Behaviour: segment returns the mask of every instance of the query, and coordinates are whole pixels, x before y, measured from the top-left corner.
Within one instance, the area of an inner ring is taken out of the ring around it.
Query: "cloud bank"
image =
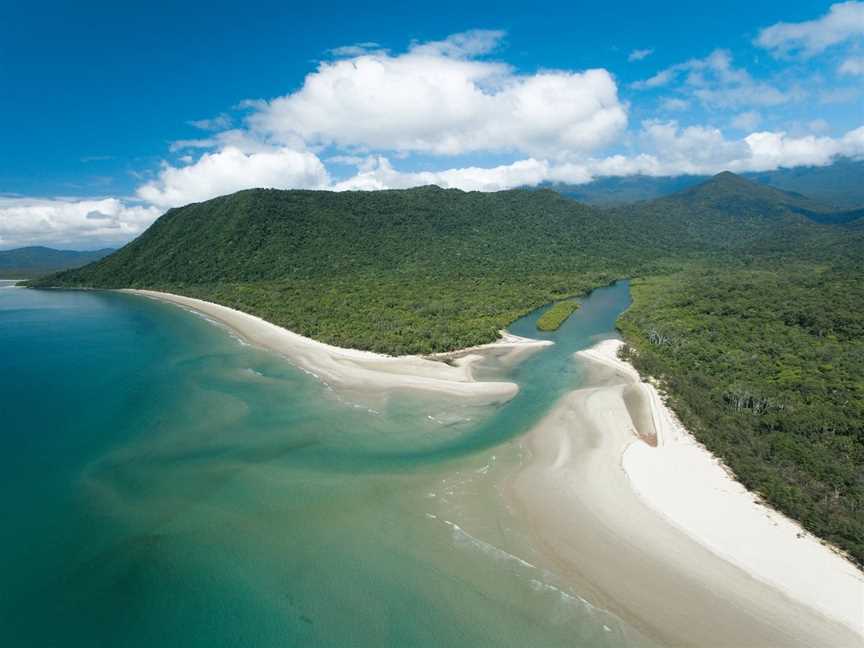
[[[11,248],[29,245],[51,245],[74,248],[92,248],[123,244],[146,228],[162,211],[153,206],[129,205],[115,198],[92,200],[61,200],[14,198],[0,198],[0,248]]]
[[[480,31],[454,35],[444,41],[415,45],[405,54],[394,56],[384,53],[369,54],[320,64],[297,92],[257,105],[248,125],[258,137],[283,145],[292,145],[299,140],[310,146],[333,146],[350,150],[373,150],[455,155],[477,152],[516,152],[554,157],[593,150],[610,142],[627,127],[627,114],[617,95],[617,85],[608,71],[601,69],[583,71],[545,71],[530,75],[518,75],[508,65],[472,58],[490,52],[503,35],[499,32]]]
[[[165,208],[206,200],[219,195],[256,187],[279,188],[323,188],[329,186],[329,176],[323,164],[318,157],[311,153],[282,148],[277,150],[246,153],[234,146],[228,146],[218,152],[204,154],[194,163],[180,167],[165,165],[156,180],[140,186],[136,193],[140,199],[156,207]]]

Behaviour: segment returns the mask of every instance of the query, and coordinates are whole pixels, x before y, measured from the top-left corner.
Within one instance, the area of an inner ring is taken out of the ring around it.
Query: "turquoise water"
[[[628,286],[621,283],[593,293],[558,332],[540,335],[534,327],[535,313],[510,327],[517,334],[557,341],[510,372],[491,363],[481,370],[489,377],[516,380],[522,389],[514,401],[498,408],[466,408],[453,401],[415,397],[368,398],[334,392],[273,354],[242,344],[225,330],[181,309],[134,296],[102,292],[44,291],[0,287],[0,511],[4,520],[0,530],[0,645],[5,646],[648,646],[648,642],[614,617],[587,604],[542,561],[506,504],[503,487],[522,457],[516,440],[565,392],[583,379],[571,353],[613,333],[614,320],[629,304]]]

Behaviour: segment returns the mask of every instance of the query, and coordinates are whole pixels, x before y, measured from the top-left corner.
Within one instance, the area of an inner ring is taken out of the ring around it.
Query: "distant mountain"
[[[30,276],[80,267],[103,258],[116,250],[111,248],[89,251],[60,250],[39,246],[33,246],[0,251],[0,277],[7,276],[13,277]]]
[[[681,202],[693,207],[720,210],[736,215],[754,213],[762,217],[779,215],[789,211],[805,215],[829,211],[828,207],[799,193],[795,193],[756,183],[744,177],[727,171],[717,174],[710,179],[695,186],[668,197],[667,200]]]
[[[744,174],[750,179],[756,182],[803,194],[813,199],[840,209],[846,210],[864,207],[864,160],[854,160],[847,158],[842,158],[830,165],[821,167],[798,167],[767,172]]]
[[[833,247],[840,258],[849,259],[860,242],[855,236],[849,237],[839,230],[814,221],[826,217],[825,206],[804,196],[755,183],[741,176],[725,172],[687,189],[661,198],[602,210],[608,218],[629,223],[634,231],[639,231],[657,241],[664,240],[668,250],[701,256],[723,254],[770,256],[784,255],[794,250],[799,259],[824,258],[826,250]]]
[[[657,177],[641,175],[618,177],[602,177],[588,183],[578,185],[566,184],[544,183],[542,187],[554,190],[566,196],[583,203],[599,206],[615,206],[662,197],[689,188],[707,180],[710,176],[683,175],[679,176]]]
[[[843,158],[830,165],[822,167],[799,167],[768,172],[746,173],[740,175],[756,183],[803,195],[822,204],[822,210],[815,213],[842,212],[864,207],[864,160],[854,160]],[[614,206],[662,197],[690,188],[708,180],[709,176],[688,175],[661,177],[635,175],[624,177],[604,177],[582,185],[558,184],[545,184],[544,186],[584,203],[600,206]]]

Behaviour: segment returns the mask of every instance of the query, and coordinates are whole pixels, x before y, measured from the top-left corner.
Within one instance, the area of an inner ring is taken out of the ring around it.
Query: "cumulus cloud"
[[[631,62],[643,60],[652,54],[653,54],[654,50],[652,49],[637,49],[630,52],[628,56],[628,61]]]
[[[770,50],[773,55],[780,57],[799,55],[806,58],[822,52],[832,46],[854,38],[864,36],[864,2],[849,1],[832,5],[827,13],[818,19],[795,23],[780,22],[761,30],[755,42],[758,46]]]
[[[143,231],[161,212],[153,206],[129,205],[115,198],[78,200],[15,198],[0,198],[0,248],[10,248],[28,245],[47,245],[76,248],[92,248],[122,244]]]
[[[677,90],[688,96],[696,97],[704,105],[716,108],[731,108],[750,105],[763,106],[774,106],[803,97],[802,92],[798,89],[783,92],[772,84],[756,80],[743,68],[738,68],[733,65],[731,54],[727,50],[717,49],[703,59],[693,59],[669,67],[646,79],[632,83],[631,87],[638,90],[650,90],[677,83]]]
[[[539,184],[548,178],[550,166],[548,162],[531,158],[504,165],[488,168],[475,167],[457,168],[442,171],[400,172],[394,169],[389,160],[381,155],[364,160],[355,176],[334,185],[334,190],[370,190],[402,188],[434,184],[444,188],[457,188],[468,191],[496,191],[514,187]]]
[[[658,176],[685,174],[711,174],[726,170],[736,172],[772,170],[781,167],[790,167],[806,165],[821,166],[829,164],[838,156],[864,157],[864,126],[848,132],[841,138],[819,137],[812,135],[794,137],[782,131],[766,131],[754,132],[741,139],[727,139],[719,129],[703,126],[680,127],[676,121],[649,121],[644,122],[640,136],[642,148],[651,152],[631,157],[617,156],[589,164],[592,175],[628,175],[636,173]]]
[[[768,131],[754,132],[741,139],[727,139],[719,129],[702,126],[681,127],[674,121],[646,121],[640,134],[644,148],[654,152],[629,158],[619,156],[606,161],[608,171],[612,160],[617,160],[618,167],[612,175],[628,175],[634,173],[643,173],[649,175],[711,174],[726,170],[737,172],[772,170],[781,167],[791,167],[805,165],[819,166],[830,164],[837,156],[844,155],[854,157],[864,156],[864,126],[850,131],[840,138],[820,137],[813,135],[794,137],[782,131]],[[592,171],[601,167],[594,165]]]
[[[626,109],[618,99],[616,83],[608,71],[601,69],[583,71],[545,71],[530,75],[518,74],[505,64],[473,58],[491,51],[501,38],[501,32],[474,31],[432,43],[416,44],[402,55],[376,54],[322,63],[315,72],[308,75],[299,91],[256,106],[248,121],[253,131],[263,138],[285,144],[301,140],[310,146],[336,146],[355,151],[421,152],[442,155],[510,151],[547,156],[589,151],[612,141],[627,125]]]
[[[168,164],[164,165],[157,179],[138,188],[137,194],[140,199],[161,208],[166,208],[204,200],[243,189],[263,187],[268,188],[322,188],[330,182],[325,167],[314,153],[284,148],[248,153],[230,145],[217,152],[203,154],[194,164],[178,167]]]
[[[787,136],[784,132],[759,132],[751,134],[745,140],[751,150],[746,170],[770,170],[781,166],[790,167],[806,165],[819,166],[828,164],[839,155],[858,157],[864,155],[864,127],[860,127],[845,134],[842,138],[820,137],[812,135],[796,138]]]
[[[355,176],[333,186],[335,190],[404,188],[429,184],[466,190],[493,191],[550,182],[581,184],[602,176],[624,176],[637,174],[664,176],[685,174],[704,175],[729,170],[736,172],[772,170],[782,166],[789,167],[804,165],[819,166],[829,164],[839,155],[857,157],[864,156],[864,126],[850,132],[840,138],[810,136],[794,137],[784,132],[765,131],[752,133],[741,139],[727,139],[719,129],[705,126],[682,127],[675,121],[646,120],[637,136],[640,145],[649,152],[560,162],[530,158],[490,168],[467,167],[430,172],[399,172],[388,159],[381,156],[369,157],[362,162]]]

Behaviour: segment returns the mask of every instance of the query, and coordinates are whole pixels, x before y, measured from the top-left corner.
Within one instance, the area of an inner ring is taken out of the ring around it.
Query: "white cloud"
[[[217,140],[210,138],[198,138],[194,139],[177,140],[171,143],[169,149],[171,153],[190,149],[205,149],[214,147],[217,143]]]
[[[839,155],[855,157],[864,156],[864,126],[848,132],[840,138],[810,136],[793,137],[784,132],[765,131],[752,133],[741,139],[726,139],[719,129],[701,126],[681,127],[675,122],[646,121],[640,135],[644,149],[652,152],[631,157],[617,156],[589,164],[592,175],[629,175],[635,173],[651,175],[711,174],[726,170],[736,172],[772,170],[777,168],[807,165],[820,166],[829,164]]]
[[[333,188],[337,190],[372,190],[392,188],[404,188],[434,184],[444,188],[457,188],[469,191],[496,191],[514,187],[539,184],[549,176],[550,166],[548,162],[531,158],[491,168],[467,167],[435,172],[431,171],[403,173],[395,170],[387,158],[376,156],[365,161],[354,177],[336,184]]]
[[[688,101],[678,98],[666,98],[661,101],[661,106],[664,110],[671,111],[682,111],[687,109],[691,106]]]
[[[663,70],[644,80],[637,81],[632,83],[631,87],[638,90],[649,89],[666,86],[675,79],[678,73],[682,69],[680,64]]]
[[[750,148],[750,156],[747,162],[747,170],[770,170],[781,166],[790,167],[806,165],[819,166],[828,164],[839,155],[858,157],[864,154],[864,127],[860,127],[845,134],[842,138],[820,137],[810,135],[798,138],[788,137],[784,132],[759,132],[749,135],[745,140]]]
[[[736,129],[749,132],[754,130],[762,120],[761,114],[755,111],[748,111],[738,115],[732,119],[731,124]]]
[[[138,188],[137,193],[139,198],[157,207],[166,208],[204,200],[243,189],[260,187],[277,188],[318,188],[326,186],[329,181],[327,171],[317,156],[309,152],[281,148],[275,150],[246,153],[238,148],[229,146],[218,152],[203,154],[194,164],[178,167],[165,164],[157,179]]]
[[[386,51],[377,42],[364,42],[351,45],[338,47],[327,50],[327,53],[335,57],[354,57],[370,53],[382,53]]]
[[[68,199],[0,198],[0,248],[11,248],[28,245],[43,245],[89,249],[122,244],[140,233],[155,220],[161,211],[153,207],[126,204],[115,198],[73,200]]]
[[[216,131],[217,130],[225,130],[231,127],[231,117],[223,113],[213,118],[189,121],[189,125],[202,130]]]
[[[616,83],[606,70],[570,71],[545,71],[530,75],[516,74],[508,65],[470,58],[491,51],[502,35],[498,32],[477,32],[455,35],[443,41],[416,45],[402,55],[375,54],[323,63],[305,79],[303,86],[296,92],[257,106],[249,120],[252,132],[259,137],[295,147],[298,139],[310,146],[336,146],[356,152],[375,150],[401,153],[418,152],[447,155],[481,152],[517,151],[531,155],[553,156],[593,150],[613,140],[627,126],[626,108],[619,102]]]
[[[498,47],[505,35],[504,31],[494,30],[470,30],[465,32],[454,34],[441,41],[435,41],[424,43],[414,43],[411,48],[412,53],[423,56],[440,56],[458,58],[472,58],[490,53]]]
[[[671,66],[644,80],[635,82],[630,86],[638,90],[646,90],[667,86],[677,81],[677,90],[688,96],[696,97],[702,104],[714,108],[732,108],[751,105],[758,106],[774,106],[803,97],[801,89],[795,89],[785,92],[768,83],[755,80],[744,68],[737,68],[733,65],[731,54],[725,50],[716,50],[703,59],[694,59]]]
[[[848,132],[841,138],[807,136],[793,137],[783,132],[762,131],[752,133],[742,139],[726,139],[720,130],[711,127],[695,126],[682,128],[675,122],[648,121],[644,123],[641,135],[644,148],[654,152],[630,158],[616,157],[618,169],[612,175],[628,175],[634,173],[642,173],[650,175],[711,174],[726,170],[736,172],[772,170],[781,167],[808,165],[820,166],[829,164],[838,156],[864,157],[864,126]],[[602,165],[594,164],[591,172],[603,169]],[[607,167],[612,163],[606,160]]]
[[[864,57],[851,57],[842,62],[838,69],[838,73],[842,75],[855,76],[859,76],[864,75]]]
[[[680,127],[676,121],[644,121],[638,137],[643,148],[652,152],[630,156],[622,155],[561,162],[530,158],[491,168],[458,168],[433,172],[401,172],[394,168],[388,159],[379,156],[367,158],[360,166],[355,176],[334,186],[336,190],[402,188],[430,184],[466,190],[494,191],[522,186],[532,186],[547,181],[580,184],[601,176],[624,176],[636,174],[663,176],[686,174],[705,175],[727,170],[736,172],[772,170],[782,166],[825,165],[841,154],[856,157],[864,156],[864,127],[851,131],[839,139],[812,136],[793,137],[783,132],[768,131],[753,133],[742,139],[727,140],[719,129],[702,126]]]
[[[646,58],[651,55],[655,51],[652,49],[637,49],[632,51],[628,56],[628,62],[640,61]]]
[[[770,50],[773,55],[781,57],[799,55],[806,58],[819,53],[832,46],[854,38],[864,36],[864,2],[849,1],[832,5],[827,13],[818,19],[795,23],[781,22],[761,30],[755,42],[758,46]]]

